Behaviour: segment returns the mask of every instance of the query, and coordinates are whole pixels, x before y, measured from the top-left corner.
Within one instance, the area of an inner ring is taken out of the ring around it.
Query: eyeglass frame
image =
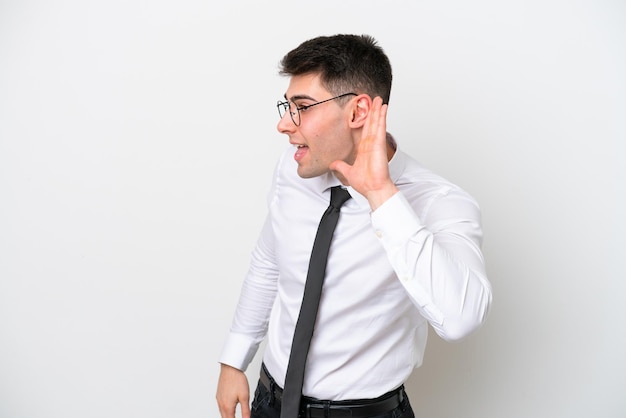
[[[288,100],[286,101],[277,101],[277,108],[280,118],[282,119],[285,113],[289,113],[289,114],[295,126],[300,126],[301,122],[300,110],[306,110],[314,106],[324,103],[351,95],[358,96],[358,93],[349,92],[351,93],[346,93],[324,100],[309,105],[305,105],[300,107],[295,103]],[[293,103],[295,107],[296,112],[292,112],[290,103]],[[294,115],[297,111],[297,118],[298,122],[294,119]],[[284,113],[281,113],[281,105],[282,107]]]

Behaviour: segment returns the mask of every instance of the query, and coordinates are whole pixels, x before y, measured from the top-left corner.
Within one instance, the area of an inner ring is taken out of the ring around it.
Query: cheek
[[[334,119],[330,121],[321,118],[309,120],[310,124],[300,129],[300,133],[306,141],[316,160],[329,160],[331,162],[337,159],[347,160],[354,154],[354,145],[351,138],[349,130],[347,131],[343,126],[340,119]]]

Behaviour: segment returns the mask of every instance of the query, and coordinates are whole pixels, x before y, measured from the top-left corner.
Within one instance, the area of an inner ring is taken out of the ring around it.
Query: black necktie
[[[326,266],[331,240],[338,220],[341,206],[351,197],[347,191],[339,186],[331,188],[331,197],[330,204],[321,219],[315,239],[311,255],[301,308],[294,334],[289,362],[286,374],[285,383],[282,399],[281,418],[297,418],[301,399],[305,365],[310,343],[312,336],[325,274]]]

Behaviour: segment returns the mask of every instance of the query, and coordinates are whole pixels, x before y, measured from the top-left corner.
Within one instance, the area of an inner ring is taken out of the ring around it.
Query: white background
[[[395,76],[388,125],[404,149],[434,170],[467,189],[482,205],[485,233],[484,250],[495,302],[485,327],[462,343],[447,344],[431,333],[424,366],[416,370],[407,386],[419,417],[441,418],[456,417],[622,417],[626,415],[626,308],[625,229],[626,4],[622,1],[579,0],[478,1],[317,1],[313,2],[94,0],[0,0],[0,418],[218,417],[214,396],[219,368],[216,361],[230,323],[250,253],[265,214],[265,197],[274,163],[288,140],[274,130],[278,116],[275,107],[288,82],[276,74],[278,59],[305,39],[322,34],[367,33],[375,36],[391,58]],[[258,357],[248,371],[254,386],[259,364]]]

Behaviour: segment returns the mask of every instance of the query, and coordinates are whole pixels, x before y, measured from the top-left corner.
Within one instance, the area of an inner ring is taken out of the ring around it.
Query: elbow
[[[433,326],[437,334],[444,340],[448,342],[460,342],[478,330],[482,325],[483,321],[450,321],[446,320],[441,326]]]
[[[446,341],[451,342],[460,342],[481,328],[485,321],[491,306],[491,294],[489,293],[485,296],[484,303],[479,304],[476,308],[471,310],[471,312],[464,312],[458,315],[445,317],[440,324],[433,324],[433,327],[439,336]]]

